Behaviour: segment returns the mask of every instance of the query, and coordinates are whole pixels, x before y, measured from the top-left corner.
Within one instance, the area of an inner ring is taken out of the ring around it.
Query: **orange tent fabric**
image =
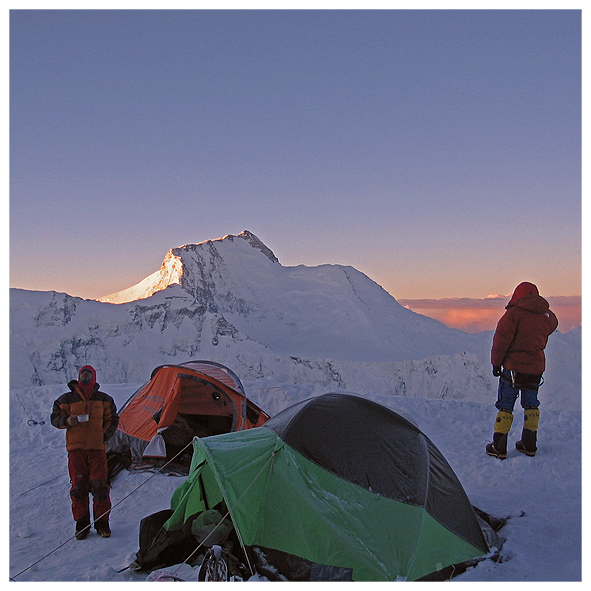
[[[246,398],[242,384],[236,375],[223,365],[208,361],[192,361],[178,365],[165,365],[157,367],[153,372],[150,381],[137,391],[126,403],[121,410],[118,430],[133,437],[149,442],[158,432],[172,425],[179,413],[223,417],[231,419],[231,432],[260,426],[268,420],[269,416],[251,401]]]

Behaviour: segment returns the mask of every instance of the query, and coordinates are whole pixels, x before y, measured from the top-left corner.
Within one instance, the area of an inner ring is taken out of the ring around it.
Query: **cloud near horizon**
[[[400,299],[396,300],[402,305],[415,312],[438,320],[447,326],[471,333],[494,330],[499,319],[503,315],[510,296],[492,295],[485,298]],[[582,296],[551,296],[546,298],[559,320],[559,331],[565,333],[576,327],[581,326],[582,310]]]

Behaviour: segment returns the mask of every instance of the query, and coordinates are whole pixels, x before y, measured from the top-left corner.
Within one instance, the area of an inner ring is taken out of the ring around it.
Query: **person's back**
[[[537,432],[539,420],[539,408],[538,391],[546,365],[544,350],[550,334],[556,330],[558,322],[547,301],[539,295],[537,287],[533,283],[524,282],[517,286],[495,331],[491,353],[491,360],[494,375],[499,377],[498,399],[495,405],[498,410],[494,429],[493,442],[487,445],[486,450],[488,454],[505,460],[507,454],[507,437],[513,421],[513,410],[517,397],[521,392],[521,404],[524,409],[524,427],[521,440],[516,443],[517,450],[531,456],[535,455],[537,448]]]
[[[499,321],[494,335],[491,356],[492,366],[502,366],[506,369],[534,375],[541,375],[545,370],[545,356],[544,351],[549,335],[557,329],[558,321],[545,299],[540,296],[535,285],[527,283],[522,283],[516,289],[507,307],[507,311]]]

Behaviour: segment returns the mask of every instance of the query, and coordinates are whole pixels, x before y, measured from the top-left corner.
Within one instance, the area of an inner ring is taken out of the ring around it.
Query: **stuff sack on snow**
[[[166,444],[163,436],[158,432],[150,441],[144,450],[143,457],[148,458],[166,458],[167,453],[166,450]]]

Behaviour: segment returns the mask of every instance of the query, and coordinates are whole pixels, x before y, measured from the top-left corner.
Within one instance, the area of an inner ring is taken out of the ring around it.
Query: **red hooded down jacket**
[[[545,369],[545,356],[544,351],[549,335],[556,330],[558,323],[557,317],[550,309],[547,301],[539,295],[537,287],[533,284],[526,282],[518,285],[506,308],[506,312],[498,322],[494,336],[491,354],[491,361],[493,366],[502,366],[506,369],[532,375],[541,375]]]

